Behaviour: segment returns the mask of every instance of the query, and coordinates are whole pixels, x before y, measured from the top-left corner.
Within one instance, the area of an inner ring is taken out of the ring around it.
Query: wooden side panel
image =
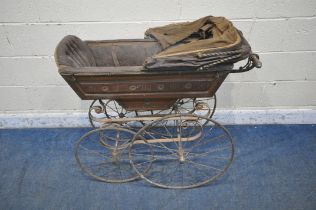
[[[133,109],[149,110],[169,108],[177,99],[184,98],[207,97],[212,97],[226,77],[228,73],[206,72],[192,72],[188,73],[182,74],[177,73],[173,74],[161,74],[155,75],[148,73],[133,75],[90,75],[64,76],[64,77],[68,83],[78,95],[82,99],[113,99],[118,100],[121,105],[130,110]]]

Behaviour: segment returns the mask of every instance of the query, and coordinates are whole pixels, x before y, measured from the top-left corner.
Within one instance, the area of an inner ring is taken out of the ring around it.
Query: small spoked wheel
[[[218,123],[209,118],[192,115],[177,114],[164,117],[154,121],[140,129],[138,133],[134,136],[133,142],[129,150],[129,157],[134,170],[144,179],[148,182],[158,187],[180,189],[197,187],[211,182],[224,174],[232,163],[234,152],[234,148],[233,141],[228,131]],[[141,137],[144,137],[144,141]]]
[[[75,145],[75,158],[81,169],[84,172],[91,177],[100,181],[118,183],[126,182],[134,180],[138,178],[138,174],[133,169],[130,163],[128,154],[131,141],[136,133],[126,128],[115,126],[107,126],[109,127],[100,128],[90,131],[83,135]]]
[[[105,104],[105,113],[108,118],[123,118],[131,116],[129,115],[132,114],[134,113],[132,111],[128,111],[117,102],[118,101],[112,100],[108,100]]]
[[[217,100],[216,101],[216,96],[215,93],[213,97],[205,98],[196,98],[196,100],[194,102],[194,111],[195,112],[191,113],[201,117],[212,118],[215,112],[216,108]]]
[[[128,111],[120,105],[114,100],[104,100],[98,99],[100,100],[95,100],[91,103],[88,114],[90,123],[94,129],[102,126],[105,125],[99,121],[103,118],[113,119],[130,117],[134,117],[135,113],[132,111]]]
[[[180,114],[194,114],[198,116],[210,118],[214,115],[216,107],[216,96],[215,93],[213,97],[203,98],[187,98],[178,100],[174,105],[172,113]]]
[[[216,96],[215,93],[213,97],[203,98],[188,98],[178,99],[173,106],[168,109],[162,110],[139,111],[135,111],[136,116],[139,117],[163,117],[172,114],[194,114],[198,116],[210,118],[214,115],[217,101],[216,100]],[[152,121],[140,121],[143,125],[147,125]]]

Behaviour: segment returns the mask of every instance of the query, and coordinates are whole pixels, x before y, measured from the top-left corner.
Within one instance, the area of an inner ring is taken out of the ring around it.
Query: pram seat
[[[178,98],[205,97],[213,96],[216,91],[233,67],[233,64],[224,64],[213,67],[205,71],[194,71],[197,69],[192,67],[192,71],[183,70],[165,71],[147,71],[143,66],[144,61],[149,57],[161,51],[159,44],[154,39],[137,39],[115,40],[89,41],[83,41],[76,36],[68,35],[58,45],[55,52],[55,59],[58,66],[59,72],[80,98],[85,100],[106,99],[112,99],[116,100],[125,108],[129,110],[142,110],[165,109],[170,107]]]

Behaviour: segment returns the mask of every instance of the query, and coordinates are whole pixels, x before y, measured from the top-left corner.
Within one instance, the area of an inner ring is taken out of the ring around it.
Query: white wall
[[[206,15],[224,16],[233,21],[236,27],[242,30],[252,46],[254,51],[260,54],[263,65],[263,69],[241,74],[230,75],[218,92],[219,108],[226,109],[258,110],[275,109],[316,109],[316,0],[310,0],[213,0],[141,0],[129,1],[107,0],[57,0],[53,1],[43,0],[1,0],[0,15],[0,113],[39,112],[58,112],[86,110],[88,102],[82,102],[58,74],[53,58],[54,49],[57,44],[65,35],[72,34],[76,35],[83,39],[91,39],[142,38],[146,28],[165,24],[176,21],[193,20]]]

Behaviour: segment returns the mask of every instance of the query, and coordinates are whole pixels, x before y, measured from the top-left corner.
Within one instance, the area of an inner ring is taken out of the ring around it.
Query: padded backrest
[[[86,42],[88,46],[91,50],[95,59],[97,66],[142,66],[147,57],[153,56],[155,54],[161,51],[161,47],[160,47],[159,43],[153,40],[145,39],[127,39],[123,40],[113,40],[91,41]]]
[[[96,66],[96,63],[90,48],[87,45],[87,44],[77,37],[72,35],[67,35],[69,36],[64,37],[60,43],[58,45],[55,51],[55,60],[58,66],[61,67],[65,66],[78,67],[92,67]]]

